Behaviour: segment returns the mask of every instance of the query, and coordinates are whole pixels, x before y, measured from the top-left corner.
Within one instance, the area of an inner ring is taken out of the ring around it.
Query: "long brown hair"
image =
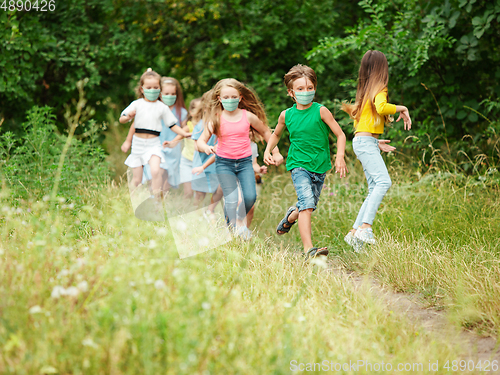
[[[381,117],[376,111],[375,104],[375,96],[387,87],[389,78],[388,69],[388,63],[386,57],[382,52],[375,50],[368,50],[362,58],[358,76],[358,81],[355,104],[343,103],[341,109],[349,114],[352,119],[359,121],[363,110],[367,102],[370,102],[372,113],[375,118],[375,124],[382,120],[385,122],[389,121],[388,116]]]
[[[163,76],[165,77],[161,77],[161,82],[162,86],[168,85],[172,85],[176,87],[176,101],[174,105],[178,119],[180,124],[182,123],[181,118],[182,120],[182,108],[186,109],[183,93],[183,91],[180,84],[178,80],[172,77],[167,77]]]
[[[162,85],[161,80],[161,76],[150,68],[148,68],[141,76],[138,84],[135,89],[136,94],[138,99],[143,98],[144,98],[144,94],[142,90],[141,89],[144,84],[145,79],[149,78],[153,78],[158,79],[160,86],[160,93],[158,99],[162,100],[161,99],[161,91]]]
[[[213,133],[219,137],[220,135],[220,118],[223,108],[219,99],[222,88],[231,87],[236,89],[240,93],[241,97],[238,108],[246,110],[254,114],[268,127],[268,120],[262,103],[255,92],[250,88],[233,78],[229,78],[218,81],[211,91],[211,95],[207,104],[206,112],[204,116],[204,122],[207,124],[212,124]],[[250,138],[259,139],[257,132],[251,127],[251,134]]]

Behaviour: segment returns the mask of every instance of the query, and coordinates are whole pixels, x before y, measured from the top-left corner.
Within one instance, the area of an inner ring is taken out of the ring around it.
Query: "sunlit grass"
[[[291,360],[304,363],[328,361],[342,363],[361,360],[377,363],[423,363],[425,367],[431,361],[459,358],[459,350],[443,339],[434,337],[400,316],[392,313],[366,289],[354,290],[351,284],[322,266],[304,265],[302,258],[286,247],[278,247],[263,234],[249,243],[233,241],[215,250],[180,261],[169,228],[163,223],[153,223],[136,220],[131,211],[126,188],[111,185],[104,189],[87,191],[86,205],[77,208],[43,201],[22,203],[15,208],[4,198],[1,203],[0,252],[0,372],[18,374],[159,374],[289,374]],[[344,231],[340,226],[328,230],[329,237],[336,238]],[[315,231],[324,229],[321,224],[316,221]],[[255,220],[263,220],[260,210]]]

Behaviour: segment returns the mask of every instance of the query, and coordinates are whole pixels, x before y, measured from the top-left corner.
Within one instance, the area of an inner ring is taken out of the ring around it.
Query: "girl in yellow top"
[[[372,229],[372,225],[377,211],[382,200],[392,183],[380,151],[386,152],[395,150],[395,147],[388,145],[391,140],[379,140],[379,135],[383,133],[385,123],[390,121],[390,115],[400,112],[397,122],[403,119],[405,130],[411,130],[411,120],[408,110],[405,106],[388,103],[388,63],[384,54],[380,51],[370,50],[363,56],[359,70],[358,83],[355,104],[344,103],[341,109],[348,113],[354,121],[355,131],[355,136],[353,140],[353,150],[362,164],[368,184],[368,195],[362,205],[352,229],[345,237],[345,241],[353,247],[356,252],[360,251],[364,243],[374,244],[375,240]]]
[[[179,171],[180,173],[180,182],[183,186],[184,192],[184,198],[190,200],[193,196],[194,193],[192,189],[191,183],[193,179],[192,168],[193,170],[193,160],[195,148],[194,147],[194,140],[180,136],[176,136],[172,141],[164,141],[162,145],[172,148],[176,147],[179,142],[184,138],[184,143],[181,155]],[[190,101],[186,126],[183,129],[192,134],[195,124],[202,118],[201,103],[201,98],[196,98]]]

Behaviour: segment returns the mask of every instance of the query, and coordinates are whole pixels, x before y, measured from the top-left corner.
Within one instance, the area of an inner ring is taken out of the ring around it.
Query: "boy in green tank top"
[[[289,94],[296,102],[293,107],[281,112],[274,132],[268,142],[264,155],[264,163],[269,164],[275,164],[270,152],[277,145],[285,125],[290,132],[290,146],[286,163],[287,170],[291,171],[292,179],[297,195],[298,200],[297,204],[289,208],[277,228],[277,233],[281,235],[289,232],[291,227],[298,221],[301,238],[306,259],[321,255],[328,255],[328,249],[324,247],[314,247],[311,238],[311,214],[316,208],[327,171],[331,169],[330,152],[328,137],[330,129],[337,138],[337,152],[335,160],[335,168],[340,177],[345,177],[348,172],[344,159],[346,139],[345,135],[329,110],[322,105],[313,101],[317,84],[317,79],[314,70],[309,67],[298,64],[290,69],[283,79]]]

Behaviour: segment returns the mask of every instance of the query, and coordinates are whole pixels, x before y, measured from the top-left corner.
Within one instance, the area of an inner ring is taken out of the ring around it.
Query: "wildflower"
[[[159,290],[161,289],[165,289],[166,287],[166,285],[164,281],[162,280],[156,280],[154,283],[154,287]]]
[[[210,309],[211,306],[210,303],[206,302],[203,302],[202,305],[201,305],[204,310],[206,310]]]
[[[83,281],[77,284],[77,286],[78,290],[82,292],[87,292],[88,290],[88,285],[87,281]]]
[[[291,308],[292,306],[292,304],[287,302],[282,304],[284,305],[283,306],[286,308]]]
[[[82,340],[82,345],[85,346],[90,347],[96,349],[98,348],[98,345],[94,342],[92,338],[89,337]]]
[[[56,299],[60,298],[60,296],[65,294],[65,289],[61,286],[55,286],[52,291],[51,296],[51,297]]]
[[[64,294],[70,296],[76,297],[80,292],[80,290],[76,287],[73,286],[66,289]]]
[[[36,305],[34,306],[33,306],[29,309],[29,313],[32,314],[42,313],[42,308],[40,306]]]

